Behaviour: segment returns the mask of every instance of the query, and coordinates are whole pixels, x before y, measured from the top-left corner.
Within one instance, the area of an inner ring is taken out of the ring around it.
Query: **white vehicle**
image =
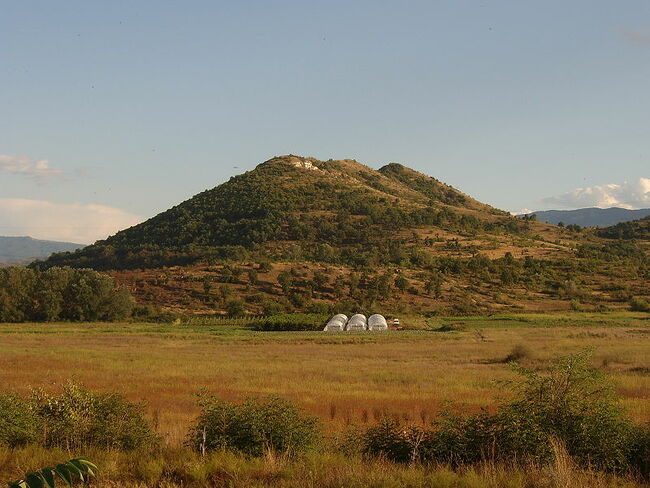
[[[398,318],[394,318],[393,321],[393,326],[396,327],[396,328],[400,326],[400,322]]]

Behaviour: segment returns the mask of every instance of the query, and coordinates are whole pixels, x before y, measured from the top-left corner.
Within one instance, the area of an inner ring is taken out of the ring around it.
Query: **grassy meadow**
[[[306,461],[307,466],[279,459],[237,460],[223,453],[201,461],[181,447],[188,428],[198,412],[196,393],[206,390],[225,399],[239,399],[253,395],[277,395],[289,398],[322,420],[326,435],[333,439],[350,427],[371,424],[386,415],[419,425],[429,424],[442,409],[450,408],[472,412],[494,405],[504,394],[498,382],[514,377],[506,359],[513,355],[526,367],[543,371],[556,356],[593,348],[593,365],[611,376],[629,414],[636,422],[650,422],[650,317],[646,314],[625,313],[609,314],[576,313],[551,315],[523,315],[457,318],[402,317],[406,330],[377,333],[260,332],[249,330],[245,321],[171,325],[127,323],[0,324],[0,383],[2,390],[26,394],[32,387],[55,391],[69,379],[97,391],[118,391],[131,400],[146,402],[148,414],[163,440],[163,453],[147,461],[154,474],[138,476],[145,486],[165,486],[146,483],[164,463],[183,458],[199,472],[208,462],[240,472],[241,481],[211,481],[209,486],[255,486],[505,486],[505,477],[515,486],[621,486],[632,482],[576,473],[570,484],[560,484],[557,473],[538,472],[539,485],[532,482],[528,471],[511,472],[509,478],[496,467],[452,473],[442,468],[407,467],[378,462],[376,469],[361,468],[361,461],[337,458],[334,454]],[[38,461],[49,462],[70,456],[34,448],[0,452],[1,480]],[[109,473],[130,462],[120,453],[91,452],[93,459]],[[196,475],[197,483],[207,483],[206,473]],[[251,471],[269,474],[253,480]]]

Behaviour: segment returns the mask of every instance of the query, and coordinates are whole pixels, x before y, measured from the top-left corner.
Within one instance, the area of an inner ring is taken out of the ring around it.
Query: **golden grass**
[[[650,421],[650,321],[641,314],[607,315],[576,314],[457,319],[426,321],[407,318],[408,322],[425,330],[395,331],[380,334],[270,333],[248,331],[234,326],[185,326],[134,324],[0,324],[0,382],[2,389],[25,393],[32,387],[54,388],[71,379],[93,389],[120,392],[132,400],[146,400],[149,412],[168,446],[179,446],[197,410],[194,394],[204,389],[231,400],[251,395],[275,394],[295,400],[308,411],[322,418],[327,432],[334,433],[351,424],[370,423],[387,414],[412,422],[428,425],[449,400],[458,408],[474,411],[494,404],[503,393],[495,382],[511,378],[513,374],[503,360],[516,345],[523,345],[532,353],[521,361],[528,367],[543,369],[557,356],[590,347],[594,349],[594,365],[611,375],[632,417],[639,422]],[[463,330],[448,332],[433,331],[448,322]]]

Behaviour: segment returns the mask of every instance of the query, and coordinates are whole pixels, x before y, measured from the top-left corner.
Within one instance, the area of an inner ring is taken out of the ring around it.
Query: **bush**
[[[477,457],[484,459],[549,461],[552,455],[551,440],[556,439],[564,444],[568,452],[579,464],[608,470],[625,468],[628,462],[629,444],[633,431],[632,423],[625,417],[612,387],[599,372],[589,368],[590,354],[583,353],[559,359],[549,374],[542,374],[516,367],[523,379],[511,385],[515,395],[512,401],[499,407],[494,415],[483,414],[463,419],[450,418],[442,424],[437,436],[441,438],[458,437],[461,449],[447,452],[448,461],[475,462]]]
[[[30,400],[30,407],[35,413],[41,428],[40,441],[45,447],[62,447],[68,449],[77,449],[89,446],[130,450],[152,446],[157,442],[157,438],[144,416],[144,406],[127,402],[122,396],[111,393],[97,394],[71,383],[66,385],[60,395],[50,395],[42,391],[35,391]]]
[[[631,467],[636,474],[646,480],[650,480],[650,423],[647,423],[641,428],[637,430],[631,443],[629,459]]]
[[[630,308],[632,311],[645,312],[650,312],[650,303],[643,298],[639,297],[633,297],[630,301]]]
[[[430,432],[425,431],[416,427],[402,427],[398,421],[384,418],[378,425],[370,428],[360,435],[361,450],[364,454],[371,455],[379,455],[391,460],[398,462],[412,462],[418,460],[422,457],[420,450],[426,448],[430,443]]]
[[[396,461],[403,461],[417,448],[423,459],[457,465],[494,461],[527,463],[531,462],[544,463],[552,460],[552,443],[558,441],[565,446],[568,453],[580,466],[612,471],[622,470],[634,467],[643,470],[642,458],[648,454],[648,434],[642,436],[623,412],[611,386],[600,373],[589,368],[590,354],[582,353],[560,359],[548,374],[541,374],[515,366],[522,379],[509,385],[515,394],[512,400],[498,407],[494,415],[486,412],[469,416],[447,414],[436,424],[436,429],[416,435],[395,425],[385,424],[368,430],[364,436],[365,452],[379,452]]]
[[[318,424],[315,418],[305,416],[293,403],[276,397],[260,398],[252,398],[238,404],[219,400],[213,397],[206,397],[200,403],[202,410],[196,423],[190,430],[187,443],[192,448],[201,452],[225,449],[236,451],[259,457],[268,451],[285,453],[289,455],[295,455],[305,451],[314,445],[318,437]]]
[[[530,359],[532,356],[532,352],[528,346],[521,344],[516,344],[512,349],[510,353],[504,358],[503,362],[507,363],[514,362],[518,362],[526,359]]]
[[[240,317],[244,316],[246,312],[245,308],[245,304],[243,300],[239,299],[231,299],[226,304],[226,309],[228,316],[235,317]]]
[[[138,305],[133,308],[132,315],[133,320],[156,323],[166,323],[173,322],[177,317],[174,313],[162,310],[159,306],[148,304],[146,305]]]
[[[27,444],[35,440],[37,432],[37,419],[34,413],[22,399],[14,395],[8,394],[0,394],[0,445],[6,445],[13,448]]]
[[[264,315],[272,315],[281,314],[287,311],[287,306],[284,304],[277,301],[271,300],[266,300],[263,304],[263,311]]]

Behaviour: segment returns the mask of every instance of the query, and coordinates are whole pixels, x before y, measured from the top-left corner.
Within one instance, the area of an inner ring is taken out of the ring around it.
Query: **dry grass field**
[[[132,400],[146,402],[149,417],[164,441],[161,449],[137,453],[90,448],[81,453],[31,446],[15,449],[0,448],[0,480],[18,479],[22,473],[81,454],[88,456],[101,467],[96,487],[312,487],[423,487],[511,488],[646,487],[638,480],[576,469],[571,460],[558,451],[552,465],[521,467],[486,464],[453,470],[445,466],[395,464],[380,458],[370,460],[337,452],[335,438],[349,427],[369,425],[385,414],[420,425],[430,423],[443,407],[471,411],[493,406],[505,393],[498,383],[515,375],[505,360],[514,353],[525,367],[546,370],[554,358],[588,348],[593,349],[593,365],[605,371],[612,378],[631,416],[638,422],[650,421],[650,318],[647,314],[619,313],[600,314],[576,313],[457,318],[402,317],[407,330],[376,333],[258,332],[249,329],[244,321],[173,325],[125,323],[0,324],[0,383],[2,390],[28,394],[33,387],[56,391],[67,381],[78,382],[93,390],[120,392]],[[198,412],[196,393],[206,390],[229,400],[270,393],[290,398],[323,420],[328,448],[296,460],[270,454],[262,458],[250,458],[226,452],[210,453],[204,458],[182,446],[188,427]]]
[[[631,416],[639,422],[650,421],[650,319],[647,314],[572,314],[523,315],[442,319],[404,318],[409,330],[380,333],[254,332],[240,325],[83,324],[0,324],[0,384],[3,390],[26,394],[31,387],[55,390],[70,379],[94,390],[123,392],[130,400],[145,401],[151,418],[168,446],[180,446],[189,424],[198,412],[195,393],[205,390],[228,399],[272,394],[290,398],[322,419],[328,433],[337,433],[352,424],[363,426],[387,414],[417,424],[429,424],[443,407],[473,411],[493,405],[504,393],[497,382],[514,376],[505,360],[515,348],[519,350],[520,362],[528,368],[545,369],[556,356],[592,348],[594,365],[611,376]]]

